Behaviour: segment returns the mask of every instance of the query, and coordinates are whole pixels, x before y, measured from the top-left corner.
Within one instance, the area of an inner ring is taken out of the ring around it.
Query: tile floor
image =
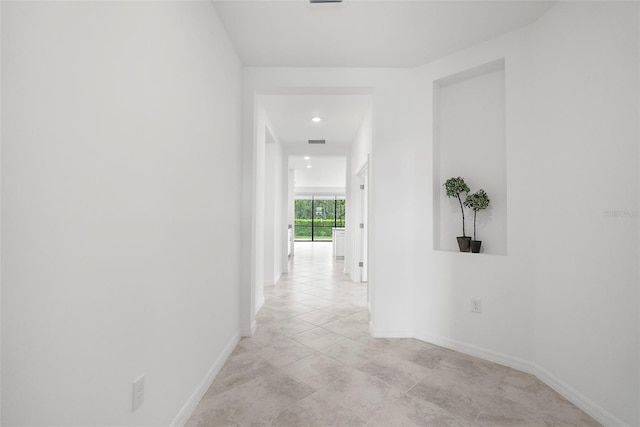
[[[351,282],[342,272],[344,262],[332,259],[330,243],[296,243],[296,256],[290,261],[289,272],[274,286],[265,288],[265,302],[257,316],[258,326],[254,337],[242,339],[189,419],[187,426],[509,426],[599,426],[597,422],[534,377],[512,369],[413,339],[376,339],[369,335],[365,285]]]

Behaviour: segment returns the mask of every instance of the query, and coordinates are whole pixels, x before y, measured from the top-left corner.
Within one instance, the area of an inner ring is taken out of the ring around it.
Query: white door
[[[360,270],[360,278],[361,282],[367,282],[368,273],[368,242],[367,244],[368,236],[368,165],[365,165],[359,175],[359,197],[360,202],[359,211],[360,215],[358,228],[359,232],[359,250],[360,258],[359,262]]]

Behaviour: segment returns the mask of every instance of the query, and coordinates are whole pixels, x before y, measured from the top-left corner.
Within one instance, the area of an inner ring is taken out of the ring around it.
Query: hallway
[[[413,339],[374,339],[369,336],[365,285],[351,282],[343,273],[343,261],[333,259],[329,243],[296,243],[296,256],[290,260],[289,272],[274,286],[265,288],[266,301],[257,316],[258,327],[254,337],[242,339],[188,421],[187,426],[462,426],[470,425],[487,426],[541,425],[548,426],[598,426],[590,417],[530,375]]]

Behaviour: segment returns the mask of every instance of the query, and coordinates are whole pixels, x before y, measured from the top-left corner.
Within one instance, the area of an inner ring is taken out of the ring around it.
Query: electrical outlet
[[[471,301],[471,312],[476,313],[481,313],[482,311],[482,307],[481,300],[476,298],[472,298]]]
[[[132,410],[134,411],[140,407],[144,401],[145,376],[141,375],[140,377],[136,379],[133,383],[133,391]]]

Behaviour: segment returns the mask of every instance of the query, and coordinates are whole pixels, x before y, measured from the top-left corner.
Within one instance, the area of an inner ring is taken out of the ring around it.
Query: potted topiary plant
[[[460,252],[469,252],[471,237],[466,236],[465,227],[464,206],[460,196],[462,192],[468,193],[470,190],[462,177],[452,177],[446,181],[443,185],[445,187],[447,198],[456,197],[458,200],[460,205],[462,218],[462,236],[457,237]]]
[[[476,224],[477,212],[485,209],[489,206],[490,202],[489,198],[484,190],[480,189],[477,192],[467,196],[464,205],[468,207],[473,210],[474,214],[474,221],[473,240],[471,240],[471,253],[479,253],[480,251],[482,241],[476,239]]]

